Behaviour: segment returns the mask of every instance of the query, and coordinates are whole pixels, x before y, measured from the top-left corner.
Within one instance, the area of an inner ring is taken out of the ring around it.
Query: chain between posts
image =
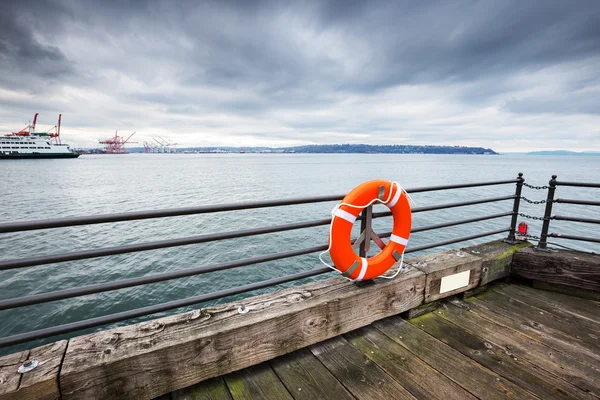
[[[519,216],[530,219],[534,220],[538,220],[542,221],[556,219],[553,217],[548,217],[550,218],[532,216],[524,213],[518,213]]]
[[[543,204],[547,203],[547,200],[541,200],[537,201],[535,200],[531,200],[523,196],[521,196],[521,200],[523,200],[531,204]],[[555,202],[554,200],[551,202]]]
[[[523,183],[523,185],[529,188],[537,190],[545,190],[550,188],[550,187],[546,185],[544,186],[538,186],[532,185],[525,183]]]

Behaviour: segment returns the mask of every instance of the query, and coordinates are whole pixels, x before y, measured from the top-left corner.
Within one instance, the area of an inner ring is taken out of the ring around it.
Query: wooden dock
[[[358,285],[339,276],[210,307],[70,338],[0,358],[0,400],[187,399],[413,399],[600,399],[600,255],[566,251],[535,251],[528,243],[493,242],[406,259],[408,271],[391,280],[380,279]],[[28,358],[39,362],[38,368],[21,375],[16,370]],[[506,284],[507,279],[521,279],[528,284]]]
[[[406,399],[600,399],[600,302],[537,289],[517,284],[493,283],[482,293],[464,300],[460,297],[447,299],[433,311],[407,320],[406,315],[388,317],[364,327],[245,369],[208,380],[187,388],[173,392],[159,398],[176,400],[191,399]]]

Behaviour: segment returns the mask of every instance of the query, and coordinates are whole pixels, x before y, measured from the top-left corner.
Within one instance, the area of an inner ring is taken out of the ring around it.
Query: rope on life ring
[[[404,252],[410,235],[412,217],[410,204],[412,200],[406,192],[398,183],[385,180],[372,180],[359,185],[347,194],[340,204],[336,205],[332,211],[332,220],[330,225],[329,242],[328,249],[319,255],[321,262],[325,265],[339,272],[348,279],[354,281],[369,280],[378,277],[392,279],[404,270],[403,265]],[[391,210],[394,221],[392,233],[388,242],[379,254],[369,258],[359,257],[352,247],[350,237],[353,225],[361,211],[377,202],[385,205]],[[382,275],[398,262],[400,262],[400,266],[394,275],[390,276]],[[333,266],[325,262],[321,256],[329,252]]]

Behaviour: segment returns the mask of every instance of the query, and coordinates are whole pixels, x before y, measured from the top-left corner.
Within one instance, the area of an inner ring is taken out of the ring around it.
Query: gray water
[[[0,222],[251,201],[346,193],[362,181],[379,178],[399,181],[405,188],[515,178],[522,171],[528,183],[544,186],[554,173],[562,180],[600,182],[600,157],[502,155],[498,156],[416,155],[380,155],[226,154],[211,155],[157,154],[132,154],[128,155],[86,155],[74,160],[13,160],[0,162]],[[0,272],[0,300],[91,284],[147,275],[325,244],[328,228],[324,226],[274,234],[135,253]],[[328,218],[335,202],[86,226],[6,234],[0,234],[0,259],[7,259],[51,254],[172,238]],[[316,253],[304,256],[138,287],[103,293],[0,312],[0,337],[201,294],[320,267]],[[512,210],[511,200],[413,215],[413,227]],[[498,186],[416,194],[412,196],[418,206],[513,194],[514,184]],[[510,217],[415,234],[411,236],[409,247],[510,226]],[[552,221],[551,232],[571,233],[600,237],[597,226]],[[558,187],[558,197],[600,200],[600,190]],[[557,204],[555,213],[600,218],[599,208]],[[600,252],[599,246],[591,243],[554,240],[554,242],[578,249]],[[521,211],[537,216],[543,215],[543,205],[522,204]],[[545,199],[546,192],[524,188],[524,196],[536,200]],[[375,231],[390,231],[391,219],[375,220]],[[455,248],[503,237],[498,235],[449,246]],[[32,343],[0,350],[1,354],[32,347]],[[531,234],[539,235],[539,221],[528,221]],[[259,293],[258,291],[209,303],[225,302]],[[134,320],[134,322],[169,314],[163,313]],[[33,342],[37,345],[57,339]],[[170,311],[180,313],[191,308]]]

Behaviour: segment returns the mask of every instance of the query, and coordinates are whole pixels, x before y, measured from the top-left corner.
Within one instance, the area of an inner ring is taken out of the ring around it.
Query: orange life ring
[[[407,244],[410,235],[412,218],[409,200],[399,185],[386,180],[372,180],[358,186],[345,196],[340,206],[334,209],[330,235],[330,256],[336,269],[348,278],[358,281],[372,279],[383,274],[393,266],[401,257]],[[361,258],[354,252],[350,239],[353,224],[364,207],[377,198],[391,210],[393,218],[393,227],[392,234],[388,243],[380,253],[370,258]],[[353,207],[344,204],[357,206]]]

